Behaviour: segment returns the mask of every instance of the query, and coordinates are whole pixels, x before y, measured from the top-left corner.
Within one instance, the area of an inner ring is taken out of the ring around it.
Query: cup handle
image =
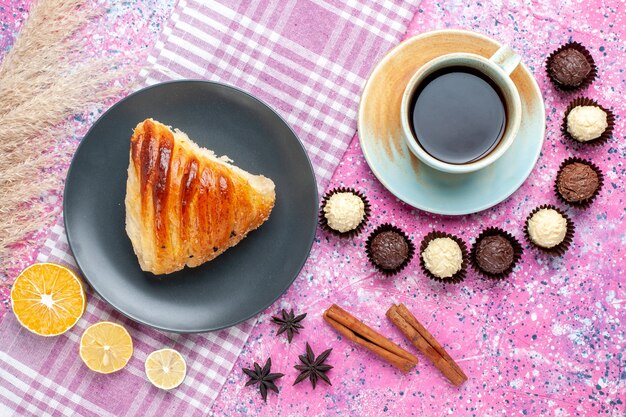
[[[521,61],[521,57],[512,49],[508,45],[504,45],[498,49],[493,56],[491,56],[490,60],[501,68],[507,75],[511,74]]]

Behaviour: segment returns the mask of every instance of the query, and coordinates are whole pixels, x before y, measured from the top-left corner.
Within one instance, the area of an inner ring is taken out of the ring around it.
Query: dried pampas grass
[[[128,59],[121,55],[114,59],[89,58],[84,55],[87,38],[82,31],[104,13],[104,9],[84,0],[37,0],[31,7],[30,13],[13,46],[0,65],[0,263],[5,273],[12,262],[11,251],[17,243],[27,243],[30,235],[47,224],[45,195],[52,190],[61,191],[68,159],[68,149],[58,145],[68,137],[67,122],[69,117],[121,94],[123,87],[119,80],[135,68],[128,68]]]

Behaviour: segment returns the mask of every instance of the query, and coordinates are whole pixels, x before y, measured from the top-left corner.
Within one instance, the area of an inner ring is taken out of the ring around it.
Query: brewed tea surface
[[[411,118],[415,135],[421,147],[433,157],[447,163],[460,164],[472,162],[486,156],[498,143],[502,137],[506,126],[506,117],[505,106],[498,88],[487,76],[474,69],[463,67],[450,67],[436,71],[424,80],[414,94]]]

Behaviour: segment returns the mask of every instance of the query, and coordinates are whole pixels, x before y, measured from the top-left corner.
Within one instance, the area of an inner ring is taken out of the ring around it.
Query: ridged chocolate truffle
[[[497,235],[492,236],[486,236],[479,241],[476,250],[476,256],[475,260],[480,268],[485,271],[492,274],[498,274],[504,272],[513,264],[515,257],[514,249],[510,241],[503,236]]]
[[[557,181],[557,189],[560,195],[568,202],[579,202],[591,198],[599,187],[599,177],[595,170],[590,166],[586,164],[578,162],[574,162],[563,167],[558,176]]]
[[[373,237],[370,244],[371,256],[373,262],[382,268],[388,270],[392,270],[400,266],[406,261],[409,256],[409,244],[404,236],[392,230],[388,230],[380,233]]]
[[[567,48],[560,51],[553,56],[548,66],[548,70],[553,79],[560,84],[567,87],[575,87],[579,86],[585,81],[592,71],[592,66],[583,53],[573,48]]]

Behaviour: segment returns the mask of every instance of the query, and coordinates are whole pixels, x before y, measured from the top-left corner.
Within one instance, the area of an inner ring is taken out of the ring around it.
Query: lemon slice
[[[163,349],[152,352],[146,359],[145,364],[145,370],[148,380],[154,385],[159,388],[167,390],[178,387],[183,381],[186,375],[186,362],[180,353],[172,349]]]
[[[107,321],[103,321],[92,325],[86,329],[81,338],[80,343],[80,357],[89,368],[94,371],[105,374],[115,372],[123,368],[127,364],[133,353],[133,346],[131,337],[126,329],[121,325]]]
[[[20,324],[32,332],[44,336],[55,336],[65,332],[75,325],[82,315],[85,309],[85,294],[82,282],[75,273],[66,267],[51,263],[37,263],[28,267],[16,278],[11,291],[11,301],[15,315]]]

